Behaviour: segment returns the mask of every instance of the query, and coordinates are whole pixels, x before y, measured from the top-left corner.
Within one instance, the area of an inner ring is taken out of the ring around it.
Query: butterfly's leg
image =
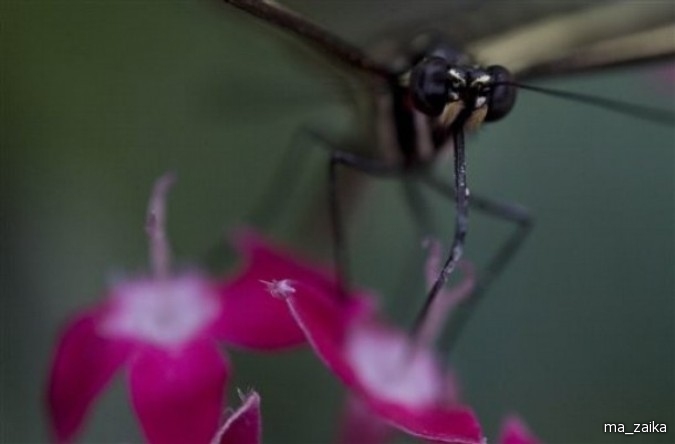
[[[270,182],[267,193],[252,214],[251,219],[258,224],[263,224],[280,213],[285,205],[289,197],[297,186],[303,167],[308,161],[311,152],[310,147],[318,147],[327,150],[330,155],[328,181],[330,221],[332,233],[334,258],[341,286],[340,293],[346,294],[346,287],[349,281],[346,248],[344,240],[344,230],[341,218],[342,214],[338,197],[338,179],[337,170],[339,165],[346,166],[371,176],[388,177],[396,177],[404,175],[406,171],[402,165],[386,163],[376,159],[369,158],[341,148],[337,148],[339,145],[328,137],[308,127],[303,127],[295,132],[291,139],[290,146],[285,152]]]
[[[291,137],[289,142],[265,187],[265,194],[261,197],[248,218],[250,222],[257,226],[267,227],[270,221],[278,218],[288,204],[291,197],[297,189],[303,174],[306,170],[311,157],[314,152],[312,148],[315,144],[312,136],[313,132],[307,128],[303,127],[296,130]]]
[[[306,167],[314,150],[310,148],[316,145],[312,137],[312,132],[304,126],[294,132],[278,163],[275,167],[267,184],[263,196],[259,198],[253,208],[245,219],[256,227],[269,228],[269,222],[279,220],[279,216],[284,214],[284,209],[297,189],[303,174],[307,169]],[[203,262],[215,270],[219,269],[234,259],[231,252],[221,240],[212,246],[202,254]]]
[[[450,333],[448,337],[450,347],[455,343],[471,314],[486,293],[489,287],[503,271],[508,263],[518,251],[533,227],[533,219],[528,210],[521,206],[516,204],[496,201],[476,194],[471,194],[470,207],[473,209],[509,222],[516,223],[516,229],[497,250],[485,268],[480,274],[472,296],[464,301],[457,310],[454,315]],[[455,187],[430,175],[426,175],[420,179],[432,189],[454,200],[456,195]]]
[[[401,165],[391,164],[343,150],[332,150],[329,166],[329,198],[331,225],[333,230],[334,258],[340,279],[340,293],[344,297],[348,290],[349,277],[348,273],[349,269],[344,239],[344,233],[338,196],[338,182],[337,171],[339,166],[344,166],[371,176],[380,177],[399,177],[406,174],[405,168]]]

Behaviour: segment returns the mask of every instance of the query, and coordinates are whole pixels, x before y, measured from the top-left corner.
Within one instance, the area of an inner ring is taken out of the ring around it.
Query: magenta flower
[[[304,337],[282,301],[270,297],[259,281],[281,273],[292,277],[305,276],[304,268],[291,259],[283,258],[249,232],[238,236],[238,248],[250,261],[234,280],[213,280],[195,271],[170,273],[169,247],[165,235],[165,198],[173,179],[168,174],[157,181],[149,205],[147,229],[150,240],[152,274],[122,281],[109,289],[103,302],[75,316],[66,327],[57,346],[48,383],[48,407],[55,438],[60,442],[72,440],[80,428],[93,401],[120,368],[125,367],[131,400],[146,439],[153,443],[209,443],[216,432],[229,371],[228,361],[217,345],[219,339],[234,345],[265,350],[274,350],[304,342]]]
[[[483,436],[475,415],[467,408],[456,404],[453,384],[442,368],[430,345],[444,321],[443,317],[455,303],[470,293],[473,287],[473,273],[468,269],[467,278],[455,290],[444,292],[438,300],[434,317],[429,317],[414,340],[404,333],[381,320],[371,298],[363,294],[355,294],[344,300],[327,297],[324,287],[316,286],[316,277],[310,274],[303,279],[282,279],[269,284],[271,292],[286,301],[292,314],[318,356],[349,389],[354,398],[350,400],[352,428],[344,433],[345,442],[379,442],[387,437],[387,431],[377,421],[385,423],[407,433],[427,440],[450,443],[483,443]],[[438,258],[433,255],[428,267],[435,266]]]
[[[349,444],[357,442],[361,444],[386,444],[392,441],[395,431],[390,422],[361,399],[353,394],[349,394],[343,418],[340,443]],[[464,281],[450,291],[446,291],[437,301],[432,311],[432,317],[426,320],[420,335],[420,340],[433,342],[445,318],[456,304],[471,293],[474,285],[473,269],[466,264],[463,264],[465,275]],[[517,417],[513,415],[506,418],[502,426],[499,444],[540,444],[524,423]],[[459,387],[452,371],[446,371],[444,388],[441,397],[447,405],[457,405],[459,401]],[[433,244],[426,267],[427,283],[431,284],[440,265],[438,244]],[[424,441],[434,443],[440,442],[427,436]],[[457,440],[455,442],[466,442]]]
[[[238,409],[227,416],[223,425],[218,431],[211,444],[260,444],[262,434],[260,412],[260,398],[257,393],[251,392],[250,394],[242,398],[242,406]]]

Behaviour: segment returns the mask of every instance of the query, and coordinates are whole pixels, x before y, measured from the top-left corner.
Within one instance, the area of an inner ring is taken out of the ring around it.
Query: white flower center
[[[431,352],[427,349],[413,350],[411,341],[402,334],[366,326],[358,326],[353,329],[348,339],[346,348],[347,358],[351,363],[361,383],[375,395],[387,401],[403,404],[409,407],[416,408],[432,405],[440,401],[444,390],[441,372]]]
[[[149,279],[125,283],[116,287],[111,311],[103,323],[102,329],[105,334],[132,339],[164,347],[178,346],[194,338],[218,315],[219,306],[217,297],[206,282],[195,276],[182,276],[159,280]]]

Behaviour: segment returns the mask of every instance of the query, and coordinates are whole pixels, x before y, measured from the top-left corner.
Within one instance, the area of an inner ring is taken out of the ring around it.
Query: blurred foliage
[[[147,257],[143,221],[150,185],[163,171],[174,170],[180,179],[170,198],[170,234],[179,263],[186,265],[200,261],[208,249],[224,240],[226,231],[242,224],[258,202],[295,129],[306,122],[346,135],[352,123],[332,82],[286,53],[273,32],[215,1],[127,2],[5,0],[1,4],[1,196],[2,210],[0,322],[0,442],[38,442],[48,438],[42,398],[49,359],[60,327],[71,312],[103,297],[109,278],[143,269]],[[523,91],[515,114],[469,140],[469,176],[472,192],[520,202],[536,214],[536,231],[476,314],[450,358],[462,382],[465,400],[476,409],[492,437],[506,412],[519,412],[545,442],[667,442],[670,435],[616,436],[602,434],[603,422],[666,422],[675,428],[674,305],[675,235],[674,128],[667,128]],[[350,224],[350,254],[355,282],[379,290],[387,310],[401,324],[409,324],[422,299],[422,254],[414,222],[404,204],[399,183],[383,180],[368,188]],[[265,443],[315,443],[331,441],[337,427],[343,389],[307,350],[277,356],[233,355],[236,376],[229,389],[255,387],[262,395]],[[303,242],[303,211],[323,212],[325,189],[325,154],[320,150],[308,151],[309,161],[303,168],[299,189],[267,225],[274,236],[314,255],[329,250],[326,238]],[[552,82],[552,86],[663,107],[674,106],[673,82],[647,69]],[[358,43],[364,41],[376,13],[379,26],[406,13],[401,3],[297,2],[292,4]],[[129,442],[141,439],[119,381],[97,404],[83,437],[83,442]],[[510,227],[473,213],[467,257],[483,262]],[[452,206],[435,195],[428,195],[440,236],[447,240],[451,229]]]

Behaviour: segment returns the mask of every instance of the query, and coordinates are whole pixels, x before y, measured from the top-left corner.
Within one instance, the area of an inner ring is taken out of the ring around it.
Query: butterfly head
[[[419,111],[430,116],[438,118],[441,124],[449,126],[464,109],[467,121],[496,121],[508,114],[514,105],[516,97],[516,87],[511,84],[512,76],[506,68],[496,65],[488,67],[453,65],[444,58],[435,56],[423,59],[413,67],[410,73],[408,85],[414,106]]]

